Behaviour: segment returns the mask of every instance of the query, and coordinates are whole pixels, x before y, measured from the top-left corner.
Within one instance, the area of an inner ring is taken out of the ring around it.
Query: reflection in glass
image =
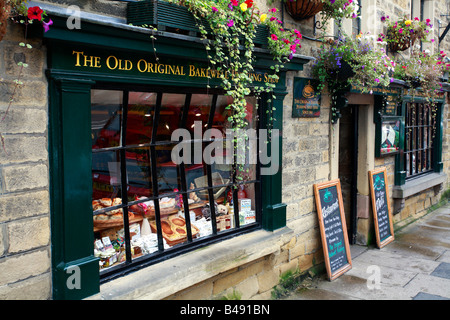
[[[153,195],[152,188],[151,172],[150,159],[150,155],[149,148],[136,148],[132,149],[126,149],[126,165],[128,186],[127,187],[128,197],[129,201],[137,200],[138,198],[145,197],[149,197]]]
[[[108,152],[98,152],[92,154],[92,168],[93,190],[93,194],[92,199],[95,200],[106,198],[112,199],[121,196],[121,185],[120,162],[119,151],[110,151]]]
[[[157,93],[141,92],[130,92],[128,102],[127,126],[126,139],[127,145],[150,143],[152,135],[155,107],[156,103]]]
[[[173,130],[180,128],[182,116],[183,109],[185,104],[186,96],[185,94],[180,94],[164,93],[162,97],[161,107],[160,111],[158,124],[156,141],[170,141]]]
[[[174,192],[175,189],[181,190],[180,176],[179,167],[175,163],[171,161],[171,152],[174,146],[175,145],[169,144],[171,145],[161,145],[156,148],[156,173],[158,181],[158,192],[161,194]]]
[[[99,90],[93,89],[91,92],[91,124],[92,148],[95,149],[120,146],[121,144],[121,131],[122,115],[123,91],[104,90]]]
[[[194,137],[194,129],[196,129],[196,126],[200,126],[202,128],[197,128],[196,132],[200,132],[203,134],[207,128],[209,116],[210,109],[212,100],[212,96],[203,94],[193,94],[192,96],[187,118],[186,127],[191,133],[191,136]]]

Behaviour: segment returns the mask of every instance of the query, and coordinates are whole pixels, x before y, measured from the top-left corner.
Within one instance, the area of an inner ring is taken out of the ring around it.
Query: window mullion
[[[122,187],[121,188],[122,206],[123,206],[122,210],[124,223],[125,249],[126,257],[126,262],[131,262],[131,248],[129,227],[128,208],[127,182],[126,153],[126,137],[128,106],[128,91],[124,91],[123,97],[122,116],[122,131],[121,138],[122,140],[120,152],[120,161],[121,183]]]
[[[183,201],[184,216],[186,224],[187,241],[191,243],[193,239],[192,236],[192,230],[190,218],[190,213],[188,200],[187,193],[187,188],[185,168],[185,164],[183,161],[178,167],[180,175],[182,195]],[[191,100],[192,94],[188,93],[186,96],[185,103],[179,127],[186,130],[186,124],[190,107]]]
[[[159,115],[161,107],[162,97],[162,92],[158,92],[153,122],[152,143],[150,147],[150,153],[151,169],[153,189],[153,195],[158,195],[158,182],[156,160],[156,149],[154,143],[155,143],[158,124],[159,122]],[[157,229],[157,234],[158,248],[160,252],[164,250],[163,238],[162,234],[160,209],[159,204],[159,198],[156,197],[154,201],[155,215],[155,221]]]

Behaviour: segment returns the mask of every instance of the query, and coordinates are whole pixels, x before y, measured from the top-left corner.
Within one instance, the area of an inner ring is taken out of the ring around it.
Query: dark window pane
[[[91,90],[91,121],[92,143],[92,148],[95,149],[120,146],[121,142],[122,105],[123,101],[123,95],[122,91],[104,90]]]
[[[173,131],[179,128],[181,123],[183,110],[186,100],[186,95],[182,94],[164,93],[162,97],[161,107],[159,117],[157,132],[156,141],[171,141],[171,136]]]
[[[156,172],[158,184],[158,192],[161,194],[174,192],[175,189],[181,190],[180,175],[179,166],[172,162],[171,157],[171,153],[174,146],[172,143],[167,145],[163,145],[155,147],[156,157]]]
[[[127,180],[128,182],[127,189],[129,201],[133,201],[139,198],[144,197],[148,197],[153,196],[152,187],[151,171],[150,160],[150,152],[148,147],[143,148],[126,149],[126,160]]]
[[[152,135],[154,116],[157,95],[156,93],[142,92],[130,92],[128,102],[127,126],[126,139],[127,145],[132,145],[150,143]]]
[[[186,124],[186,128],[191,132],[191,136],[194,137],[194,132],[195,126],[199,126],[202,128],[200,131],[199,127],[196,132],[200,132],[203,134],[207,128],[212,99],[212,95],[198,94],[193,94],[191,98]]]
[[[109,199],[121,196],[121,185],[120,162],[119,151],[109,151],[107,152],[97,152],[92,154],[92,168],[93,190],[93,200],[96,200],[104,198],[109,198]]]

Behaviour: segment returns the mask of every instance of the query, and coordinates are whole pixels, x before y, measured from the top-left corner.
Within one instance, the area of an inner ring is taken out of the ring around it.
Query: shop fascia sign
[[[157,60],[154,56],[150,57],[142,57],[134,55],[125,57],[121,54],[92,53],[87,50],[78,50],[72,49],[70,52],[70,69],[75,69],[90,72],[115,73],[145,76],[147,75],[163,77],[177,77],[203,79],[215,79],[219,80],[223,75],[227,79],[231,78],[232,72],[225,72],[210,68],[199,62],[191,62],[179,63],[180,59],[174,59],[166,58]],[[278,83],[277,79],[272,79],[267,72],[260,72],[256,71],[249,75],[255,83]]]

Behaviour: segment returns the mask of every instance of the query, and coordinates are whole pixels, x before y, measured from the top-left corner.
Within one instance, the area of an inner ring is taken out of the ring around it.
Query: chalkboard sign
[[[393,224],[389,197],[387,183],[386,184],[387,179],[386,168],[381,168],[379,169],[369,171],[369,178],[373,213],[375,225],[376,239],[378,248],[382,248],[394,240]]]
[[[352,264],[344,212],[340,180],[339,179],[318,184],[314,184],[314,190],[320,229],[324,254],[327,273],[330,281],[333,280],[352,268]]]

